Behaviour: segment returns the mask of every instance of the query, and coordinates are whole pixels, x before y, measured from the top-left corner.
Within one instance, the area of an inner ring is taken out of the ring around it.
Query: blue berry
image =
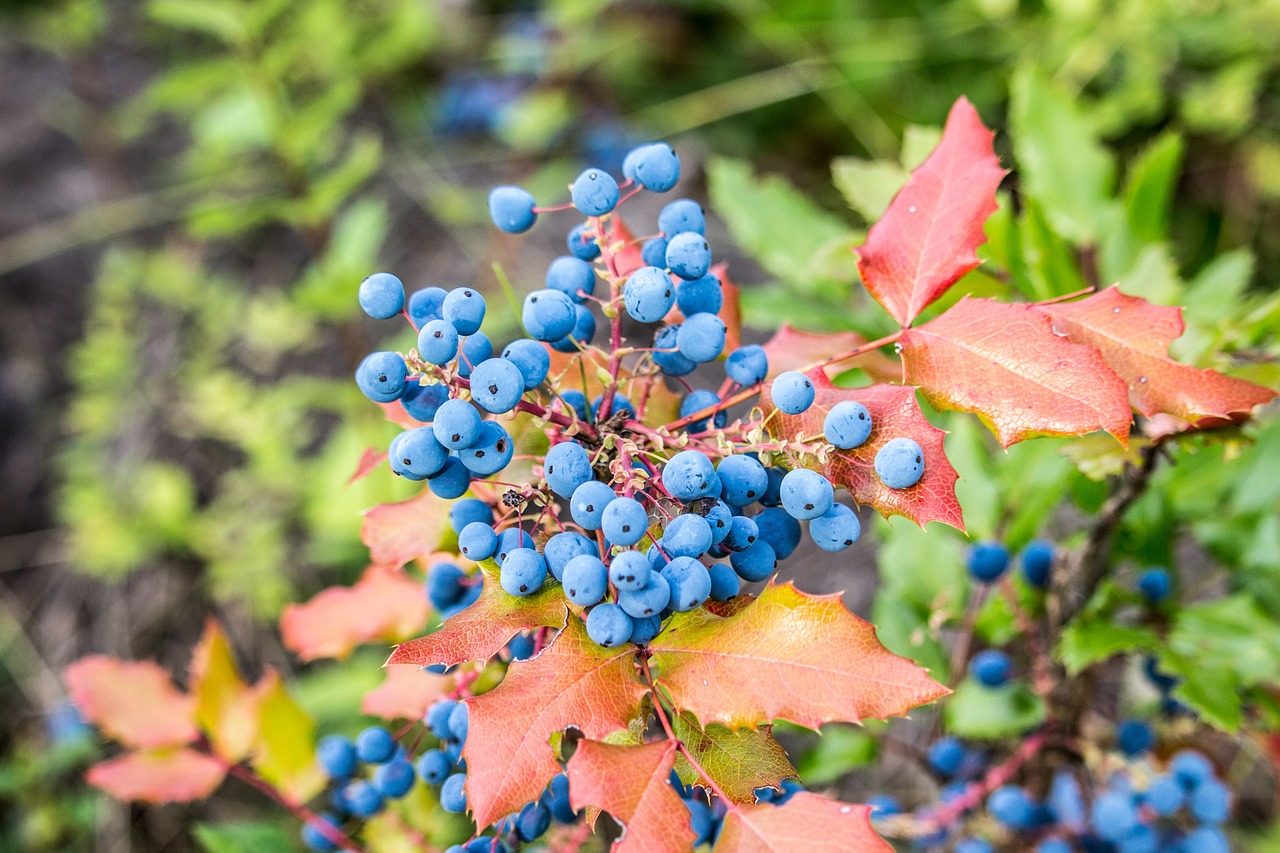
[[[783,509],[795,519],[806,520],[817,518],[830,510],[834,502],[834,490],[830,481],[819,473],[806,469],[796,469],[787,473],[782,481],[781,498]]]
[[[564,294],[576,303],[584,302],[586,296],[593,296],[596,283],[596,275],[592,266],[582,259],[569,256],[558,257],[549,265],[545,278],[546,287]]]
[[[515,365],[522,375],[525,390],[532,390],[537,387],[545,380],[550,368],[550,357],[545,347],[536,341],[525,339],[519,339],[510,343],[502,352],[502,357]]]
[[[664,270],[654,266],[644,266],[634,271],[623,285],[624,306],[629,316],[640,322],[649,323],[657,322],[665,317],[675,303],[675,288],[669,276]]]
[[[813,404],[816,393],[812,381],[802,373],[795,371],[786,371],[773,380],[770,391],[774,405],[785,414],[794,415],[801,414]]]
[[[730,533],[733,516],[731,508],[721,499],[704,499],[692,505],[692,509],[705,519],[711,531],[713,544],[719,544]]]
[[[893,816],[902,813],[902,805],[895,797],[885,794],[875,794],[868,798],[866,803],[870,808],[869,817],[873,820],[883,817]]]
[[[1200,823],[1216,825],[1223,823],[1227,820],[1231,807],[1231,795],[1227,787],[1217,780],[1209,779],[1198,785],[1192,793],[1190,799],[1190,812]]]
[[[1171,585],[1170,575],[1167,570],[1160,568],[1153,568],[1144,571],[1138,580],[1137,586],[1142,595],[1152,604],[1159,603],[1169,596]]]
[[[526,804],[521,810],[516,821],[516,833],[522,842],[528,843],[535,841],[547,832],[551,824],[552,816],[549,808],[544,804],[537,802]]]
[[[462,813],[466,811],[465,778],[465,773],[456,773],[449,776],[442,784],[439,797],[440,806],[447,812],[456,813]]]
[[[651,571],[650,563],[646,556],[636,551],[626,550],[615,554],[611,560],[609,567],[609,581],[620,591],[637,591],[647,585]]]
[[[1186,835],[1180,850],[1190,853],[1229,853],[1230,849],[1229,842],[1221,830],[1216,827],[1201,827],[1190,832]]]
[[[551,343],[552,348],[559,352],[571,353],[578,352],[580,348],[590,345],[596,333],[596,320],[590,309],[584,305],[575,305],[575,323],[572,331],[566,336]]]
[[[681,402],[678,415],[682,418],[718,404],[721,400],[715,393],[704,389],[698,389],[687,394]],[[706,418],[689,423],[687,427],[688,433],[698,433],[706,430],[708,422]],[[727,412],[721,411],[714,415],[714,424],[716,428],[723,428],[727,421]]]
[[[332,779],[339,780],[349,778],[355,771],[357,758],[355,745],[346,737],[339,735],[329,735],[320,740],[317,746],[316,753],[317,761],[328,776]]]
[[[417,291],[410,296],[407,309],[410,317],[415,327],[421,329],[428,321],[442,319],[441,307],[447,291],[439,287],[428,287]]]
[[[1193,750],[1183,750],[1175,755],[1170,764],[1170,770],[1176,779],[1185,787],[1192,788],[1209,779],[1213,778],[1213,767],[1205,756]]]
[[[684,804],[690,813],[690,828],[695,836],[694,847],[710,844],[715,826],[715,819],[709,806],[703,801],[696,799],[683,799]]]
[[[1009,658],[1003,651],[989,649],[978,653],[973,658],[970,664],[970,674],[980,683],[988,687],[998,687],[1007,683],[1011,674],[1012,664]]]
[[[504,414],[511,411],[519,402],[524,392],[524,376],[516,365],[504,358],[497,357],[488,359],[475,366],[470,378],[472,399],[479,405],[491,414]]]
[[[669,606],[678,613],[693,610],[702,604],[711,593],[711,579],[705,566],[693,557],[683,556],[675,556],[661,572],[670,589]]]
[[[763,495],[759,499],[759,503],[765,507],[779,507],[781,502],[781,484],[787,472],[786,468],[776,465],[765,469],[768,476],[768,484]]]
[[[710,492],[715,475],[711,462],[704,454],[696,450],[684,450],[674,455],[665,465],[662,472],[662,482],[664,487],[671,496],[682,501],[691,501],[704,496]]]
[[[581,607],[589,607],[601,601],[608,590],[608,574],[604,563],[593,555],[580,555],[570,560],[564,569],[562,580],[566,598]],[[629,625],[627,629],[628,635],[630,630]]]
[[[606,484],[595,480],[588,480],[575,489],[570,500],[570,512],[575,523],[587,530],[601,530],[601,522],[607,505],[617,497],[613,489]]]
[[[642,645],[648,643],[660,633],[662,628],[662,622],[660,616],[650,616],[641,618],[632,618],[633,626],[629,641],[635,644]]]
[[[492,526],[486,522],[476,521],[468,524],[458,535],[459,552],[469,559],[477,562],[489,559],[496,553],[498,537]]]
[[[593,478],[590,458],[581,445],[574,441],[566,441],[551,447],[544,460],[544,475],[548,485],[559,497],[567,499],[571,497],[576,489]]]
[[[514,443],[504,426],[494,421],[483,421],[476,439],[471,445],[460,451],[458,457],[470,473],[478,477],[488,477],[504,469],[514,456]]]
[[[702,313],[716,314],[721,310],[723,303],[723,296],[721,282],[715,275],[709,274],[698,279],[690,281],[681,281],[676,284],[676,300],[678,309],[687,317]]]
[[[465,592],[467,576],[460,568],[450,563],[436,563],[430,567],[427,574],[426,589],[428,598],[437,610],[444,610],[457,602]]]
[[[1041,841],[1035,850],[1035,853],[1075,853],[1069,842],[1061,839],[1052,838]]]
[[[442,366],[454,360],[458,353],[459,337],[457,330],[452,324],[442,319],[432,319],[420,328],[417,341],[418,351],[423,360],[431,364]]]
[[[617,183],[610,175],[600,169],[590,168],[581,173],[570,187],[571,200],[574,207],[581,213],[587,216],[601,216],[612,211],[619,201],[619,189]]]
[[[1023,549],[1021,556],[1021,566],[1023,575],[1029,585],[1041,590],[1047,586],[1048,580],[1054,557],[1055,549],[1053,544],[1044,540],[1034,540]]]
[[[452,450],[461,450],[470,446],[478,439],[483,421],[473,405],[467,401],[454,398],[439,406],[432,424],[432,431],[437,441],[443,446]]]
[[[424,753],[419,760],[417,766],[417,771],[424,781],[432,785],[439,785],[446,779],[452,769],[452,764],[439,749],[433,749]]]
[[[535,203],[534,197],[522,188],[513,186],[501,186],[493,189],[490,193],[488,200],[490,216],[496,227],[505,232],[515,234],[529,230],[535,222],[537,215],[534,211]]]
[[[775,571],[778,558],[774,549],[768,542],[758,539],[743,550],[733,552],[730,556],[731,566],[742,579],[749,582],[761,581],[769,577]]]
[[[676,517],[667,524],[663,536],[663,547],[668,557],[680,556],[694,558],[701,556],[712,546],[712,535],[710,526],[704,518],[696,514],[686,513]]]
[[[453,740],[460,744],[465,744],[469,730],[469,708],[465,702],[457,702],[449,714],[448,724]]]
[[[1153,779],[1143,796],[1143,801],[1159,815],[1165,817],[1173,816],[1184,804],[1186,796],[1183,788],[1172,775],[1159,775]]]
[[[1122,792],[1108,791],[1096,797],[1090,808],[1090,826],[1102,838],[1113,843],[1118,843],[1128,836],[1137,825],[1137,814],[1131,796]]]
[[[499,533],[495,562],[500,566],[510,552],[518,548],[533,549],[535,545],[533,538],[529,533],[518,527],[512,527]]]
[[[586,232],[586,223],[578,223],[568,234],[566,241],[568,249],[576,259],[588,262],[593,260],[600,256],[601,250],[599,245],[593,236],[589,236]],[[549,282],[547,286],[552,286]]]
[[[861,403],[846,400],[838,403],[829,410],[824,420],[824,435],[827,441],[839,449],[847,450],[859,447],[866,441],[872,431],[872,420],[869,412]]]
[[[442,699],[428,708],[424,721],[428,727],[436,737],[442,740],[449,740],[451,736],[451,731],[449,727],[449,719],[452,712],[458,703],[454,700]]]
[[[375,319],[388,319],[400,313],[405,308],[405,292],[401,280],[389,273],[381,272],[367,277],[361,282],[358,292],[359,303],[367,315]]]
[[[538,591],[545,581],[546,571],[545,561],[541,554],[531,548],[517,548],[509,552],[502,563],[500,571],[500,584],[507,593],[514,596],[526,596]]]
[[[413,767],[407,759],[396,759],[379,767],[374,775],[373,785],[383,797],[390,799],[397,799],[406,795],[412,788],[416,777]]]
[[[768,372],[768,361],[767,354],[763,348],[757,345],[746,345],[735,349],[727,358],[725,364],[726,375],[738,385],[749,386],[763,382]]]
[[[647,190],[660,193],[668,191],[676,185],[680,176],[680,161],[673,149],[665,143],[655,143],[640,147],[627,156],[632,160],[633,179]]]
[[[1072,773],[1064,769],[1060,769],[1053,774],[1048,795],[1048,805],[1051,813],[1057,822],[1075,830],[1083,828],[1085,820],[1085,807],[1079,782]]]
[[[944,737],[934,742],[927,751],[927,756],[929,763],[934,770],[945,777],[955,776],[960,770],[965,761],[967,751],[961,742],[954,738]]]
[[[641,259],[644,264],[664,269],[666,252],[668,242],[665,237],[655,237],[644,242],[641,251]]]
[[[559,581],[563,579],[563,572],[569,561],[582,554],[590,554],[599,558],[599,549],[595,542],[580,533],[568,531],[551,536],[544,549],[544,556],[551,574]]]
[[[639,619],[660,614],[670,601],[671,591],[666,578],[659,572],[651,572],[648,583],[639,590],[619,592],[617,604],[633,619]]]
[[[732,552],[743,551],[751,547],[756,541],[758,537],[758,528],[754,519],[743,516],[734,516],[730,523],[728,532],[722,541],[723,547]]]
[[[355,374],[356,382],[362,393],[372,401],[382,403],[392,402],[400,398],[405,389],[408,370],[403,358],[395,352],[376,352],[367,356],[358,367]]]
[[[522,310],[522,321],[525,331],[536,340],[547,342],[556,341],[568,335],[573,331],[577,316],[573,300],[560,290],[545,289],[532,292],[525,297]]]
[[[697,363],[689,359],[678,351],[678,337],[681,324],[661,327],[655,334],[653,345],[654,351],[651,355],[654,362],[664,374],[672,376],[683,376],[693,371],[697,367]]]
[[[379,727],[368,727],[359,733],[355,742],[357,758],[363,763],[380,764],[392,759],[395,751],[395,742],[391,735],[386,729]]]
[[[309,822],[303,826],[301,834],[302,841],[307,849],[321,853],[337,850],[337,845],[320,829],[318,824],[324,823],[336,831],[340,831],[339,820],[334,814],[319,814],[316,821]]]
[[[512,661],[523,661],[532,658],[536,649],[534,636],[531,634],[518,634],[508,642],[507,647]]]
[[[912,439],[900,437],[887,442],[877,453],[874,462],[877,475],[886,486],[896,489],[909,488],[919,482],[924,472],[924,453],[919,444]]]
[[[634,627],[631,617],[618,604],[604,603],[596,606],[589,612],[586,621],[586,629],[589,637],[599,645],[606,647],[615,647],[629,641]],[[572,569],[572,565],[566,571],[566,575]]]
[[[809,530],[812,539],[821,549],[831,552],[837,552],[849,547],[859,538],[861,530],[857,515],[848,507],[842,504],[835,503],[826,513],[810,521]]]
[[[709,313],[699,313],[686,317],[677,334],[677,345],[681,354],[695,363],[705,363],[715,360],[723,351],[726,338],[726,326],[719,316]]]
[[[470,486],[471,474],[458,458],[448,458],[440,471],[428,478],[428,485],[432,494],[440,498],[448,500],[455,499],[464,495]]]
[[[983,582],[993,582],[1000,578],[1007,569],[1009,558],[1008,550],[1001,544],[997,542],[983,542],[977,544],[970,550],[967,560],[967,568],[972,577]]]
[[[486,311],[486,303],[484,297],[475,289],[462,287],[454,289],[447,294],[442,304],[442,319],[452,324],[460,335],[472,335],[480,330]]]
[[[993,791],[987,799],[987,809],[996,820],[1013,829],[1026,829],[1031,827],[1035,818],[1034,804],[1023,789],[1012,785],[1005,785]]]
[[[954,853],[994,853],[994,849],[989,842],[981,839],[971,838],[965,838],[958,841],[954,848]]]
[[[449,399],[449,386],[443,383],[421,384],[417,381],[409,381],[406,386],[400,399],[401,405],[410,416],[420,422],[431,422],[440,405]]]
[[[443,468],[448,457],[447,451],[436,439],[431,426],[423,426],[401,432],[392,442],[389,449],[389,464],[394,472],[409,479],[418,480],[424,479],[437,473]]]
[[[710,580],[710,598],[717,601],[726,601],[737,595],[740,590],[740,578],[730,566],[720,563],[715,563],[707,568]]]
[[[635,411],[634,407],[626,397],[619,393],[614,393],[609,416],[612,417],[621,413],[625,413],[627,417],[633,418],[635,415]],[[603,398],[603,394],[592,401],[591,410],[591,415],[594,420],[598,420],[599,411]]]
[[[608,541],[616,545],[630,546],[637,543],[646,534],[648,527],[648,516],[643,504],[633,498],[622,497],[611,501],[606,507],[601,522],[601,527]]]
[[[456,369],[459,376],[466,378],[470,376],[474,366],[493,356],[493,346],[488,337],[482,332],[477,332],[463,339],[460,345]]]
[[[1117,745],[1124,754],[1131,757],[1139,755],[1150,749],[1154,742],[1154,734],[1148,724],[1140,720],[1125,720],[1117,727]]]
[[[705,233],[705,216],[702,208],[696,201],[685,198],[673,201],[664,206],[658,217],[658,229],[667,237],[680,233],[687,232]]]
[[[784,560],[790,557],[801,540],[801,528],[799,522],[781,507],[772,507],[761,511],[753,519],[758,527],[757,538],[771,545],[779,560]]]
[[[711,265],[712,255],[709,243],[704,236],[695,232],[685,232],[669,237],[666,253],[666,267],[682,279],[689,280],[699,279],[707,274]]]

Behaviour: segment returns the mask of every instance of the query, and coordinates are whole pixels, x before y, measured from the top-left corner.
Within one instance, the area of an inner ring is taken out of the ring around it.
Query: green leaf
[[[704,731],[693,715],[686,712],[672,718],[673,733],[689,750],[699,765],[735,803],[754,803],[753,789],[766,786],[777,788],[782,779],[796,775],[783,747],[773,738],[770,725],[736,730],[712,722]],[[680,778],[688,784],[697,781],[698,775],[682,752],[676,759],[675,769]]]
[[[890,595],[882,589],[877,592],[873,605],[872,620],[876,627],[878,637],[885,647],[895,653],[911,659],[928,671],[932,677],[944,684],[949,680],[949,661],[946,653],[929,624],[929,608],[918,607]]]
[[[897,164],[886,161],[869,161],[851,157],[844,157],[832,161],[832,175],[835,186],[839,189],[849,206],[867,222],[874,222],[882,216],[894,196],[906,182],[909,173]]]
[[[244,821],[212,824],[198,824],[192,829],[196,840],[205,853],[291,853],[296,849],[292,834],[277,823]]]
[[[990,688],[968,679],[959,685],[945,704],[946,731],[957,736],[980,740],[991,740],[1025,732],[1039,725],[1045,718],[1045,710],[1042,701],[1022,682],[1010,683],[997,688]]]
[[[244,40],[246,33],[243,19],[237,4],[218,0],[152,0],[147,7],[148,16],[156,22],[175,28],[186,29],[210,35],[229,45],[238,44]]]
[[[927,531],[912,523],[880,521],[876,525],[881,543],[878,562],[882,589],[891,598],[903,601],[927,610],[939,610],[956,616],[961,612],[967,599],[968,584],[965,573],[962,546],[957,536],[937,527]]]
[[[854,769],[868,765],[874,761],[878,753],[878,741],[864,729],[841,725],[829,725],[823,727],[815,745],[800,758],[797,769],[804,784],[809,788],[825,786],[834,783]]]
[[[1114,175],[1114,161],[1101,144],[1077,102],[1056,86],[1028,67],[1018,73],[1012,82],[1011,132],[1021,182],[1026,194],[1038,201],[1055,232],[1079,245],[1091,245],[1096,241],[1099,212],[1110,197]]]
[[[315,727],[311,719],[285,690],[278,676],[269,671],[257,687],[260,695],[258,709],[258,737],[251,763],[256,772],[294,802],[305,802],[324,788],[327,779],[314,759]]]
[[[1166,132],[1149,145],[1135,160],[1130,167],[1123,194],[1129,228],[1135,237],[1145,242],[1158,242],[1165,239],[1173,196],[1180,170],[1185,147],[1181,134]]]
[[[1151,649],[1157,647],[1159,641],[1154,631],[1146,627],[1127,626],[1114,624],[1105,617],[1093,619],[1087,618],[1073,622],[1064,629],[1054,654],[1073,676],[1092,664],[1122,652]]]

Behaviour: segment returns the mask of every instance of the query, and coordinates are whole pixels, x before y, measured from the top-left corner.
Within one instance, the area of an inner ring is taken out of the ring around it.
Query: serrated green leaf
[[[1042,701],[1022,682],[1013,682],[994,689],[971,680],[964,680],[944,705],[947,731],[953,735],[980,740],[991,740],[1022,733],[1034,728],[1045,720],[1045,711]]]
[[[277,823],[243,821],[208,824],[196,824],[192,832],[204,853],[291,853],[296,849],[292,835]]]
[[[1158,638],[1152,628],[1118,625],[1104,618],[1088,618],[1070,624],[1063,631],[1055,651],[1056,656],[1073,676],[1092,664],[1122,652],[1152,649],[1158,644]]]
[[[733,730],[714,722],[703,731],[693,714],[685,712],[672,718],[672,727],[676,736],[689,750],[699,765],[735,803],[754,803],[753,789],[766,786],[777,787],[782,779],[794,776],[795,772],[784,749],[773,737],[769,726]],[[676,759],[675,770],[685,784],[695,783],[700,776],[681,753]]]
[[[1129,228],[1135,237],[1146,242],[1157,242],[1165,239],[1173,196],[1181,166],[1185,146],[1181,135],[1167,131],[1150,144],[1131,164],[1124,188],[1123,196]]]
[[[886,161],[869,161],[852,157],[834,159],[831,166],[833,181],[844,197],[849,206],[867,222],[874,222],[882,216],[893,198],[906,182],[909,173],[897,164]]]
[[[878,753],[878,741],[864,729],[838,725],[829,725],[822,728],[820,737],[812,748],[805,753],[797,763],[797,769],[804,784],[810,788],[826,786],[834,783],[854,769],[865,766],[874,761]]]

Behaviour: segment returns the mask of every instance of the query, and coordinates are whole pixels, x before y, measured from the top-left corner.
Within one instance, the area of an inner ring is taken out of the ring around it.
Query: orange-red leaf
[[[832,721],[857,722],[866,717],[885,718],[935,700],[948,692],[911,661],[888,652],[878,641],[874,627],[846,610],[838,595],[810,597],[789,584],[770,584],[751,605],[724,619],[702,611],[676,615],[649,647],[659,671],[657,677],[679,709],[691,711],[704,726],[717,722],[732,727],[753,727],[781,718],[813,729]]]
[[[1273,391],[1246,381],[1175,362],[1168,357],[1169,346],[1184,330],[1180,308],[1153,305],[1142,298],[1125,295],[1115,286],[1081,300],[1039,307],[1053,318],[1053,329],[1074,342],[1097,348],[1113,371],[1127,384],[1130,405],[1145,417],[1164,413],[1192,422],[1205,418],[1225,418],[1245,412],[1276,397]]]
[[[195,719],[206,734],[215,753],[230,762],[238,762],[248,755],[257,737],[258,719],[257,692],[241,679],[236,669],[230,644],[216,620],[208,619],[201,639],[195,648],[189,670],[188,687],[195,700]]]
[[[410,429],[423,425],[410,415],[398,401],[389,403],[375,403],[382,409],[387,420],[404,429]]]
[[[838,802],[811,793],[804,792],[793,795],[783,806],[764,804],[739,807],[727,813],[713,853],[793,853],[800,850],[815,853],[892,853],[894,848],[876,834],[869,823],[869,807]]]
[[[815,333],[795,329],[788,324],[784,324],[763,346],[768,356],[769,378],[786,371],[800,370],[842,352],[852,350],[866,343],[865,339],[855,332]],[[898,381],[901,377],[901,365],[873,350],[853,359],[845,360],[825,368],[826,376],[833,376],[854,367],[862,369],[878,381],[887,382]]]
[[[128,746],[143,748],[181,745],[195,740],[198,734],[194,719],[194,700],[174,687],[167,671],[151,661],[123,661],[109,656],[93,655],[78,660],[64,670],[63,677],[72,701],[86,720],[98,726],[103,732]]]
[[[469,660],[486,661],[500,651],[516,634],[540,627],[561,628],[565,623],[568,611],[561,586],[549,578],[542,589],[530,596],[518,597],[506,593],[499,584],[497,566],[487,561],[481,567],[484,577],[484,585],[479,599],[467,608],[447,618],[439,629],[432,634],[399,644],[388,660],[388,664],[452,665]]]
[[[413,665],[395,665],[386,667],[386,678],[382,684],[364,694],[361,705],[361,713],[386,719],[420,719],[429,707],[452,690],[455,684],[454,676],[433,674]]]
[[[388,457],[388,451],[384,450],[380,451],[374,448],[367,448],[362,455],[354,472],[348,480],[347,485],[353,484],[366,476],[386,462]]]
[[[696,839],[688,819],[688,811],[668,780],[676,754],[676,741],[664,741],[638,746],[615,745],[589,740],[582,740],[567,765],[571,805],[576,810],[591,806],[605,810],[625,826],[625,834],[613,848],[618,853],[688,853]]]
[[[123,801],[139,801],[153,803],[189,802],[207,797],[221,784],[226,772],[223,764],[214,758],[188,748],[127,753],[117,758],[94,765],[85,773],[88,783]]]
[[[438,551],[448,528],[448,501],[436,496],[427,489],[419,495],[401,502],[382,504],[365,512],[361,530],[362,541],[369,549],[372,563],[379,565],[399,567],[415,559],[425,559]]]
[[[1079,435],[1102,429],[1126,444],[1131,420],[1127,388],[1094,347],[1071,342],[1053,331],[1049,317],[1032,306],[966,297],[946,312],[920,328],[908,330],[902,338],[902,356],[908,380],[920,386],[927,399],[938,407],[976,413],[992,427],[1004,448],[1033,435]]]
[[[478,825],[484,826],[536,799],[560,769],[549,742],[551,735],[573,726],[587,738],[599,740],[616,731],[626,729],[636,714],[646,689],[637,675],[633,646],[605,650],[590,640],[581,621],[574,618],[548,648],[531,660],[512,663],[502,683],[492,691],[466,701],[470,709],[469,735],[463,752],[468,766],[466,789],[469,806]]]
[[[815,388],[815,402],[805,413],[792,416],[776,411],[770,415],[769,428],[774,435],[794,440],[802,436],[809,438],[822,435],[824,418],[831,407],[843,400],[857,401],[868,409],[874,426],[869,438],[861,447],[848,451],[833,451],[822,470],[833,483],[844,486],[859,503],[872,506],[884,515],[902,515],[922,526],[931,521],[940,521],[964,531],[962,509],[954,493],[958,475],[944,453],[944,431],[932,425],[922,414],[913,386],[876,385],[853,389],[838,389],[818,370],[808,374]],[[919,443],[925,454],[925,471],[919,483],[907,489],[894,489],[885,485],[874,471],[874,457],[881,447],[895,437],[909,437]],[[773,406],[767,385],[762,394],[762,403],[767,413]]]
[[[421,631],[426,624],[429,608],[421,584],[395,569],[371,566],[354,586],[326,588],[305,604],[288,604],[281,617],[280,624],[284,645],[305,660],[346,657],[357,645],[375,641],[394,641]]]
[[[865,244],[856,249],[859,272],[867,289],[904,328],[963,275],[979,265],[976,248],[986,241],[983,222],[997,209],[995,192],[1004,174],[992,147],[993,133],[985,127],[973,106],[963,97],[953,104],[939,145],[913,173],[880,220],[871,227]]]

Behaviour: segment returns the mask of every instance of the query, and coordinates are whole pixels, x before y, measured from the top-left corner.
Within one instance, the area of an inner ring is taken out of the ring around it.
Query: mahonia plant
[[[827,552],[847,549],[861,535],[857,516],[836,493],[883,513],[965,529],[941,430],[927,420],[918,401],[978,415],[1005,447],[1030,437],[1108,432],[1125,445],[1137,414],[1186,431],[1241,419],[1274,396],[1268,389],[1170,360],[1167,346],[1182,331],[1179,313],[1113,289],[1031,304],[965,297],[920,324],[922,314],[980,261],[976,254],[1004,172],[975,109],[963,98],[955,104],[938,147],[910,178],[856,253],[864,285],[901,328],[883,339],[845,344],[785,327],[764,346],[740,345],[735,288],[713,260],[701,206],[685,198],[663,207],[653,236],[635,239],[617,209],[639,191],[668,192],[680,179],[680,158],[665,143],[640,146],[625,159],[622,183],[601,169],[587,169],[572,183],[569,204],[544,208],[519,187],[499,187],[488,198],[495,226],[519,234],[556,210],[577,210],[566,248],[521,307],[525,337],[497,351],[483,331],[486,301],[476,288],[405,290],[398,277],[380,272],[360,283],[359,303],[375,319],[406,318],[419,337],[410,352],[373,352],[356,370],[357,384],[403,429],[385,453],[367,452],[357,477],[386,462],[397,475],[427,484],[420,496],[370,510],[363,526],[374,564],[358,584],[285,611],[285,644],[307,658],[344,655],[355,643],[404,635],[426,620],[422,598],[402,568],[415,560],[427,564],[427,598],[443,618],[435,631],[394,648],[389,682],[364,710],[411,721],[396,733],[380,727],[320,742],[317,760],[335,787],[327,813],[300,812],[311,849],[355,849],[356,827],[423,781],[436,786],[441,809],[471,815],[477,833],[457,850],[507,850],[538,840],[559,823],[591,828],[602,810],[622,825],[618,851],[686,851],[707,843],[717,851],[892,849],[872,829],[869,806],[838,802],[804,791],[771,726],[780,719],[805,727],[902,715],[949,693],[913,662],[889,652],[837,596],[813,596],[773,577],[806,534]],[[987,657],[973,667],[984,684],[1007,678],[1007,662]],[[831,377],[850,366],[861,367],[876,384],[843,389]],[[221,751],[211,739],[218,777],[250,753]],[[710,373],[722,358],[724,376],[715,391],[692,386]],[[949,826],[962,811],[922,817],[927,826]],[[587,836],[570,829],[570,850]]]

